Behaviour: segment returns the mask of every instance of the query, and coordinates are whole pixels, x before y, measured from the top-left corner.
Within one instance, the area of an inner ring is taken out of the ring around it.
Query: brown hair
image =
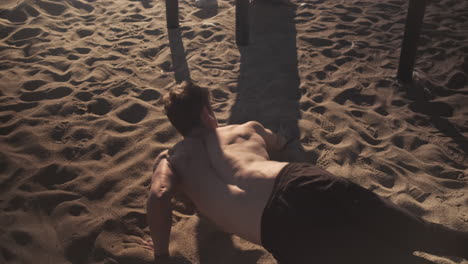
[[[185,137],[195,127],[202,125],[202,122],[200,116],[203,107],[206,106],[210,109],[210,94],[207,88],[200,87],[190,82],[185,81],[178,85],[174,86],[163,98],[166,114],[172,125]]]

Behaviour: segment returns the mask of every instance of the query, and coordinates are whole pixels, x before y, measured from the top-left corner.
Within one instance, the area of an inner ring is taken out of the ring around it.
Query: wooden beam
[[[248,19],[249,3],[250,0],[236,0],[236,42],[237,44],[242,46],[244,45],[248,45],[249,41],[249,23]]]
[[[412,78],[418,44],[419,38],[424,16],[427,0],[410,0],[408,10],[406,21],[405,30],[401,51],[397,76],[400,81],[405,82],[411,82]]]
[[[170,29],[178,28],[179,26],[179,5],[178,0],[167,0],[165,1],[166,7],[166,12],[167,28]]]

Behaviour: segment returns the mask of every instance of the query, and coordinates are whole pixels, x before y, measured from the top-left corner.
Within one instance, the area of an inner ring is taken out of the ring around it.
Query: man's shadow
[[[249,7],[250,29],[250,40],[248,46],[239,46],[241,56],[240,75],[238,80],[237,95],[228,120],[228,124],[241,124],[254,119],[273,131],[282,133],[288,139],[299,139],[300,134],[298,123],[300,118],[299,101],[301,94],[299,88],[300,83],[299,79],[296,40],[296,30],[294,20],[297,7],[278,4],[273,4],[269,1],[256,0]],[[290,147],[295,149],[295,157],[285,160],[292,161],[304,161],[304,151],[298,140],[294,140]]]

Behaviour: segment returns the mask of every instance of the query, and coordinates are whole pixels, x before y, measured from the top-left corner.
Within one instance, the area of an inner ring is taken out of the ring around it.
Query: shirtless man
[[[171,228],[171,197],[176,189],[184,193],[195,205],[199,213],[213,222],[226,232],[235,234],[249,241],[263,246],[281,263],[363,263],[423,263],[411,254],[415,249],[443,255],[462,255],[466,258],[468,253],[467,234],[442,227],[414,217],[371,192],[349,181],[335,176],[310,164],[270,161],[270,154],[287,147],[286,139],[265,128],[259,122],[248,122],[244,124],[219,127],[209,102],[209,90],[185,82],[170,91],[164,98],[165,107],[168,119],[185,138],[172,149],[161,153],[156,160],[147,207],[147,218],[154,247],[155,260],[169,255],[169,240]]]

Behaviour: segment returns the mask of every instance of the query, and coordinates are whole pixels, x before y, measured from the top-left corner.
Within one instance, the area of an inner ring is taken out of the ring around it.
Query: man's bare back
[[[260,224],[262,212],[269,197],[276,175],[287,163],[270,161],[265,138],[261,136],[268,132],[258,122],[249,122],[242,125],[234,125],[222,127],[212,130],[199,129],[174,147],[168,160],[177,176],[180,189],[192,200],[199,212],[227,232],[234,233],[254,243],[261,244],[260,237]]]

